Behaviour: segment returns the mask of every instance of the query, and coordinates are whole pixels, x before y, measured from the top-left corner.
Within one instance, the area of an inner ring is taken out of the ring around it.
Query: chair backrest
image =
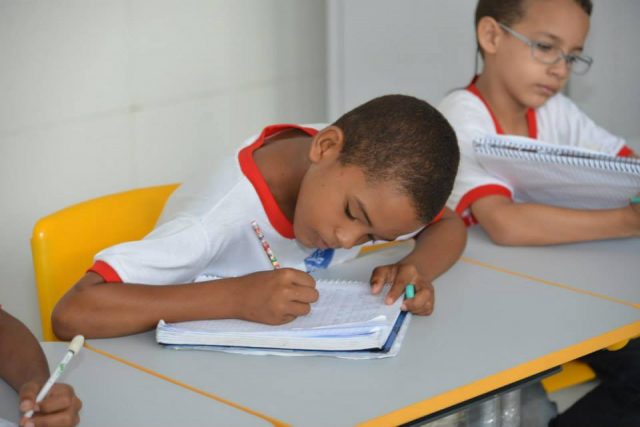
[[[31,244],[43,335],[46,341],[57,340],[51,328],[51,316],[54,306],[69,288],[77,282],[92,264],[93,256],[101,250],[118,243],[140,239],[153,229],[167,199],[179,184],[172,184],[138,189],[105,196],[83,202],[66,208],[40,219],[34,227]]]

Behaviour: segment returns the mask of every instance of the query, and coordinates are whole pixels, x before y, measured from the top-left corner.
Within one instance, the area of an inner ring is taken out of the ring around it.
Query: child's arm
[[[640,206],[636,204],[617,209],[597,210],[578,210],[531,203],[515,203],[507,197],[495,195],[479,199],[470,206],[474,216],[495,243],[503,245],[542,245],[640,236]]]
[[[35,397],[49,377],[49,370],[46,358],[36,339],[22,322],[0,309],[0,377],[20,394],[20,409],[22,413],[34,409]],[[59,383],[53,386],[43,401],[38,404],[38,409],[33,418],[37,425],[58,426],[73,426],[79,422],[78,413],[82,405],[80,400],[76,397],[73,388],[66,384]],[[26,422],[23,418],[21,426]]]
[[[371,278],[372,292],[376,294],[381,291],[385,283],[391,283],[392,285],[385,300],[389,305],[403,294],[405,288],[408,283],[414,284],[416,291],[415,297],[404,302],[403,308],[415,314],[427,315],[432,313],[434,301],[433,280],[446,271],[458,260],[466,244],[466,229],[461,219],[447,207],[442,218],[437,222],[426,229],[418,236],[414,250],[396,264],[377,267],[373,272]]]
[[[309,274],[293,269],[284,268],[279,270],[260,272],[235,278],[196,283],[160,286],[116,283],[105,283],[99,274],[89,272],[59,301],[54,310],[52,320],[54,331],[61,338],[68,339],[78,334],[94,338],[120,336],[141,332],[154,328],[160,319],[171,322],[208,319],[235,318],[270,324],[282,324],[308,313],[311,304],[317,300],[318,294],[315,288],[315,281]]]

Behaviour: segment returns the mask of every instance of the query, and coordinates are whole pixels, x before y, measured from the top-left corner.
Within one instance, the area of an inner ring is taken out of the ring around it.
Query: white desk
[[[640,310],[621,304],[512,276],[467,263],[459,263],[436,282],[436,310],[431,317],[414,317],[399,355],[391,359],[355,361],[318,357],[301,357],[295,358],[246,356],[209,352],[167,350],[156,346],[153,333],[114,339],[89,340],[93,346],[296,426],[339,426],[363,423],[370,425],[394,425],[416,419],[536,374],[626,338],[640,331]],[[393,248],[382,253],[372,254],[334,269],[325,276],[368,280],[372,266],[398,259],[406,248]]]
[[[608,296],[640,306],[640,238],[611,240],[539,247],[503,247],[493,244],[479,225],[469,228],[468,241],[464,256],[476,260],[513,271]]]
[[[263,426],[271,424],[262,419],[193,392],[85,349],[78,354],[64,372],[61,380],[72,385],[84,404],[80,414],[82,426],[100,427],[137,426],[203,426],[207,425],[234,426]],[[0,417],[17,423],[19,416],[17,394],[5,383],[0,380]],[[48,342],[41,344],[52,368],[59,362],[66,350],[68,344]]]

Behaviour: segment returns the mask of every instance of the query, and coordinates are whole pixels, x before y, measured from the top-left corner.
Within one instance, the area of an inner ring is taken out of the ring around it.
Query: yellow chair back
[[[94,255],[101,250],[118,243],[140,239],[152,230],[168,198],[179,184],[166,185],[137,189],[105,196],[79,203],[42,218],[36,223],[31,240],[31,246],[39,304],[43,336],[46,341],[56,340],[51,325],[51,314],[56,303],[73,284],[78,281],[92,264]]]

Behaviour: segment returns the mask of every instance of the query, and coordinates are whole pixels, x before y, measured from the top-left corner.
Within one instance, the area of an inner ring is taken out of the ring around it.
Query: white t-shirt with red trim
[[[464,218],[466,225],[472,225],[475,221],[469,210],[470,205],[481,198],[491,195],[503,195],[512,199],[513,189],[510,184],[494,176],[477,161],[472,144],[475,138],[491,134],[504,134],[495,116],[472,82],[466,89],[456,90],[445,97],[438,107],[453,127],[457,135],[461,157],[458,172],[452,193],[446,205]],[[557,94],[536,110],[529,109],[526,114],[529,127],[529,137],[553,144],[582,147],[613,155],[626,156],[634,153],[623,140],[598,126],[569,99],[561,94]]]
[[[274,125],[265,128],[262,133],[248,139],[232,160],[217,163],[221,166],[203,178],[182,184],[170,198],[155,229],[142,240],[119,244],[99,252],[94,259],[95,263],[90,270],[100,274],[106,281],[145,284],[168,284],[185,283],[212,277],[235,277],[273,268],[251,226],[253,219],[257,222],[281,265],[306,271],[327,267],[354,258],[365,244],[349,249],[307,249],[294,239],[293,226],[281,211],[253,159],[253,152],[265,143],[265,138],[289,129],[299,129],[313,137],[322,126]]]

